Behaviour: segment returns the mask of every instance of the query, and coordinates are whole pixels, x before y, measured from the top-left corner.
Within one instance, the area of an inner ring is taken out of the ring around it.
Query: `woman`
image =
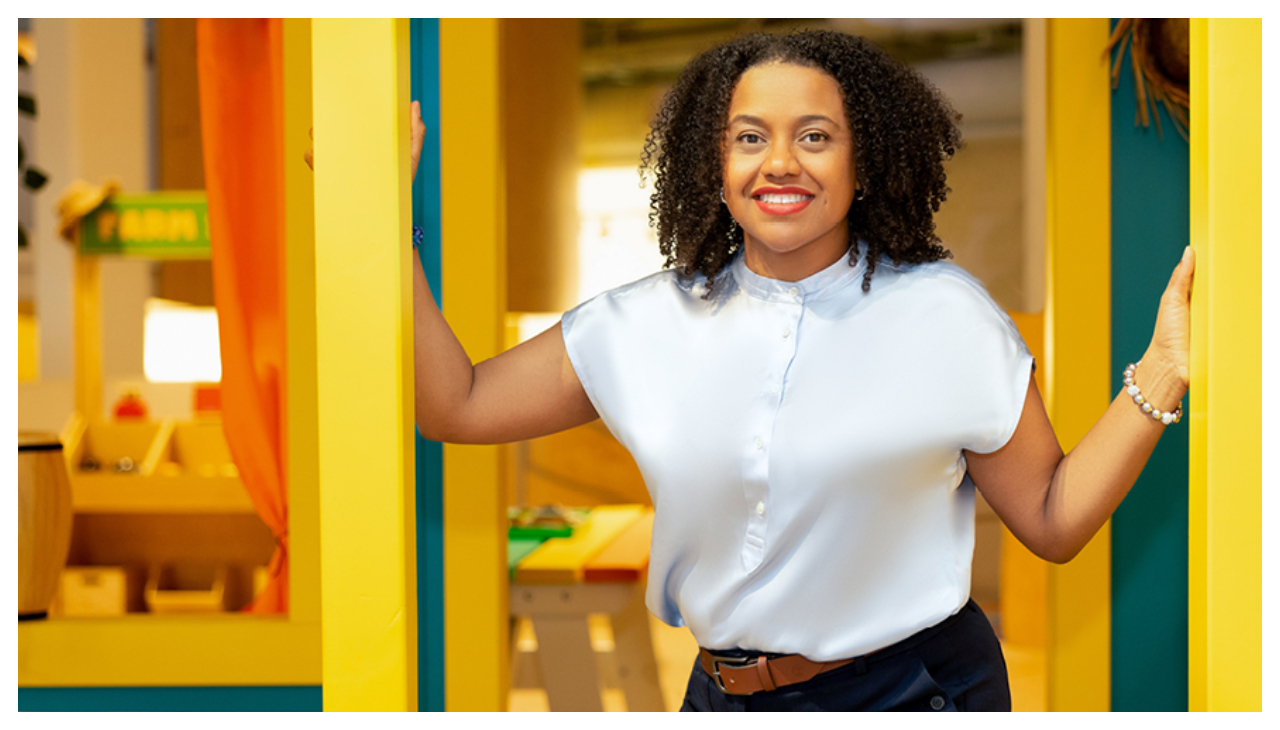
[[[1034,362],[1012,323],[974,278],[944,260],[931,217],[947,193],[943,165],[960,143],[953,112],[926,81],[862,39],[818,30],[781,37],[750,34],[706,52],[689,65],[665,100],[643,154],[656,179],[651,209],[668,270],[598,296],[565,314],[560,324],[506,353],[473,366],[436,307],[419,266],[415,268],[415,342],[418,427],[427,438],[458,443],[497,443],[537,437],[602,418],[642,468],[656,511],[646,603],[664,622],[688,625],[700,646],[683,710],[1009,710],[1008,682],[998,642],[969,593],[975,485],[1014,534],[1038,556],[1058,563],[1072,559],[1113,512],[1140,472],[1165,426],[1177,419],[1188,381],[1189,294],[1194,262],[1188,247],[1162,299],[1152,343],[1105,414],[1072,452],[1063,456],[1031,374]],[[414,170],[424,130],[414,104]]]

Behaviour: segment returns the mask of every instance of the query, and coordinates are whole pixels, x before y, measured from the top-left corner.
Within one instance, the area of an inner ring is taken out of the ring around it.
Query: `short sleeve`
[[[960,426],[959,447],[982,454],[998,451],[1011,439],[1020,421],[1034,364],[1034,359],[1014,323],[1002,307],[992,299],[982,283],[958,267],[949,266],[939,288],[944,293],[946,314],[941,323],[948,331],[941,336],[950,341],[947,369],[952,393],[950,413]]]
[[[607,364],[603,359],[610,350],[607,340],[615,328],[609,324],[609,294],[605,293],[584,302],[564,314],[561,320],[561,329],[567,354],[581,385],[599,415],[604,419],[606,410],[599,396],[598,380],[608,379]]]
[[[583,388],[607,428],[626,446],[631,446],[629,429],[643,422],[655,387],[654,355],[665,351],[655,343],[655,336],[662,330],[655,321],[655,291],[661,290],[661,278],[649,277],[605,292],[579,305],[562,316],[561,329],[568,357]]]

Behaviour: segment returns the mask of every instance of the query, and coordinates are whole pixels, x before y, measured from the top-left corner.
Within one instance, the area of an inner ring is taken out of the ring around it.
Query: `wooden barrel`
[[[18,583],[19,620],[45,618],[69,551],[72,525],[72,496],[62,445],[54,435],[19,432],[18,465]]]

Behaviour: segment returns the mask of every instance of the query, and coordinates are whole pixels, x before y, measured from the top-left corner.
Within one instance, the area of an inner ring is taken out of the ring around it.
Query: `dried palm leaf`
[[[1125,18],[1119,20],[1111,36],[1105,54],[1114,55],[1111,71],[1113,89],[1118,86],[1121,63],[1127,46],[1130,50],[1137,108],[1135,123],[1147,127],[1154,115],[1158,134],[1163,134],[1156,103],[1164,106],[1178,132],[1184,139],[1188,139],[1189,117],[1189,91],[1187,75],[1189,48],[1189,28],[1187,19],[1165,19]]]

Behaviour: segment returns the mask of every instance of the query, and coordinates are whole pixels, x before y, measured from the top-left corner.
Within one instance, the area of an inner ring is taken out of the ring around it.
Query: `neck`
[[[750,271],[763,277],[788,282],[800,281],[830,266],[848,253],[850,243],[847,236],[829,241],[816,241],[791,251],[776,251],[747,235],[744,242],[744,262]]]

